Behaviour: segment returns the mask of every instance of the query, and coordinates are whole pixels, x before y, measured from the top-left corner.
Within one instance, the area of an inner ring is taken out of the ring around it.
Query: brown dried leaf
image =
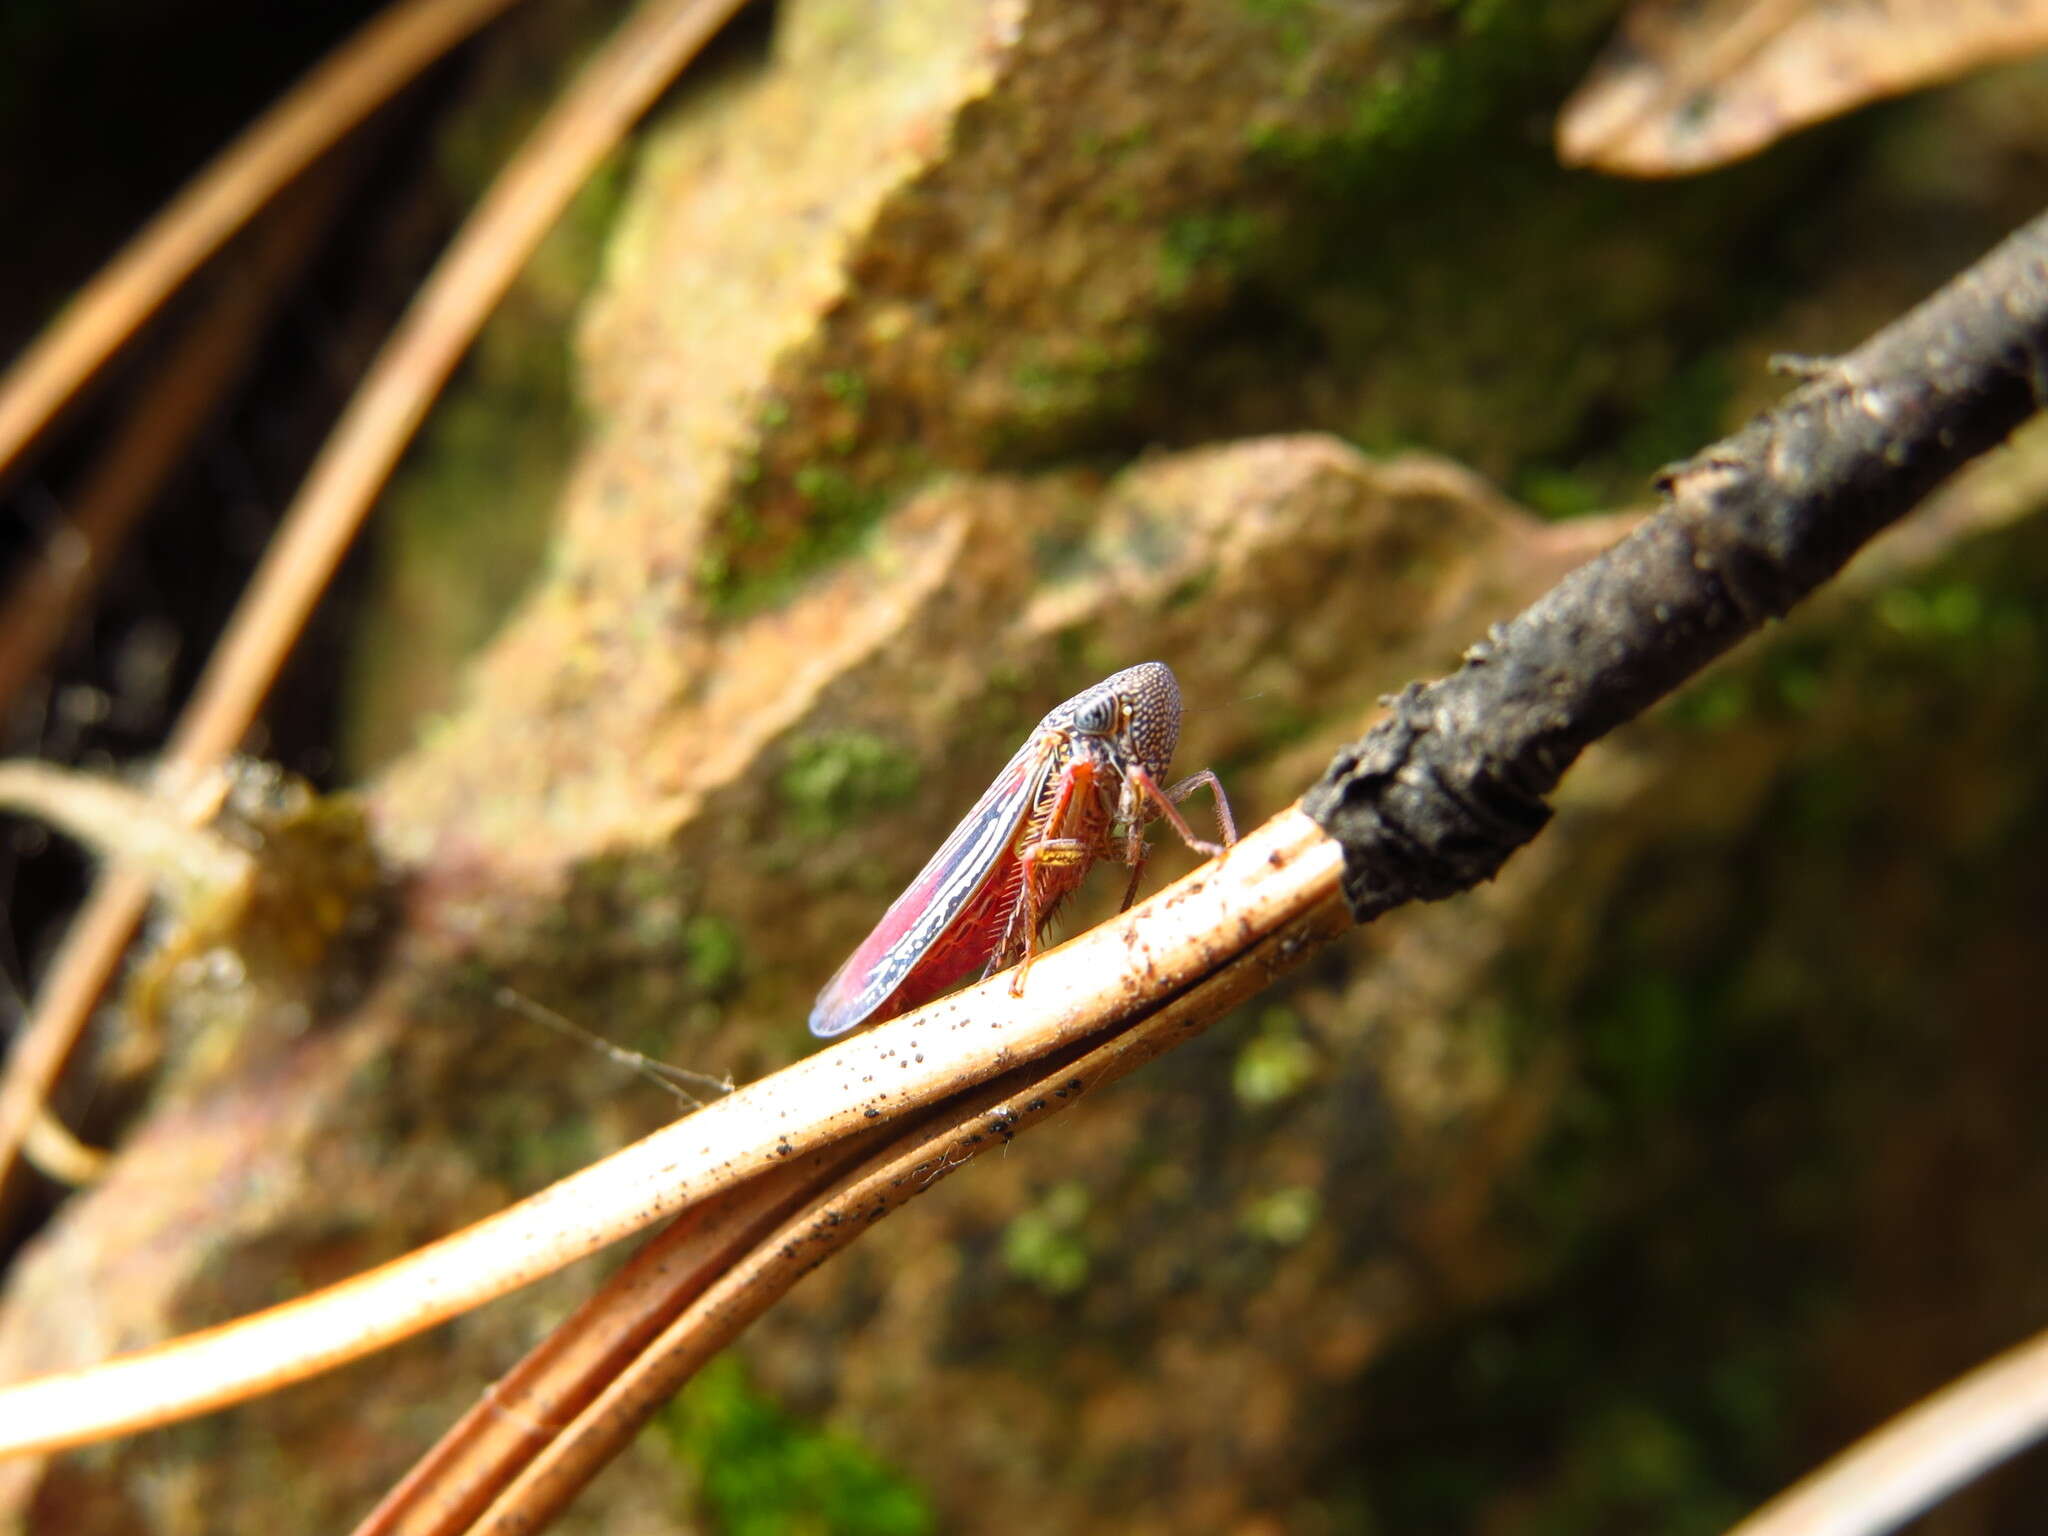
[[[2048,0],[1640,0],[1625,17],[1617,37],[1560,114],[1555,138],[1561,160],[1628,175],[1667,176],[1704,170],[1748,156],[1800,127],[1881,98],[1954,77],[1972,68],[2048,48]]]

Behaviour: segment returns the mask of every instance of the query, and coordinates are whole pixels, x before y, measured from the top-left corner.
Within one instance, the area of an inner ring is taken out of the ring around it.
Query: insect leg
[[[1131,866],[1131,875],[1119,909],[1120,913],[1129,910],[1134,903],[1139,888],[1148,851],[1145,843],[1140,838],[1135,840],[1135,852],[1126,860]]]
[[[1019,841],[1017,855],[1021,870],[1019,898],[998,957],[1007,957],[1021,938],[1021,953],[1011,987],[1012,996],[1021,995],[1026,973],[1039,950],[1039,931],[1044,921],[1038,871],[1041,863],[1057,865],[1080,864],[1085,868],[1096,852],[1092,840],[1048,835],[1064,827],[1083,777],[1080,765],[1069,758],[1061,769],[1054,791],[1042,817],[1034,818],[1029,824],[1030,833]],[[1020,918],[1023,932],[1017,931]]]
[[[1177,804],[1205,784],[1211,789],[1217,818],[1224,846],[1229,847],[1237,841],[1234,818],[1225,793],[1218,777],[1212,770],[1204,769],[1183,779],[1166,791],[1166,799]]]
[[[1044,920],[1040,910],[1040,896],[1036,874],[1038,863],[1061,864],[1085,862],[1094,856],[1094,845],[1087,840],[1072,838],[1041,839],[1027,846],[1020,855],[1024,873],[1018,911],[1021,916],[1023,952],[1014,971],[1010,989],[1013,996],[1021,996],[1026,974],[1032,962],[1041,951],[1040,930]]]
[[[1144,767],[1134,764],[1127,769],[1127,776],[1158,808],[1161,814],[1189,846],[1206,855],[1218,855],[1237,840],[1233,818],[1220,782],[1211,770],[1203,770],[1178,783],[1170,790],[1162,790]],[[1214,795],[1219,826],[1224,840],[1222,846],[1207,842],[1195,836],[1176,803],[1204,784],[1210,786]]]
[[[1127,911],[1134,904],[1140,884],[1145,863],[1149,855],[1149,846],[1145,839],[1145,819],[1140,815],[1134,814],[1126,821],[1121,850],[1111,855],[1131,867],[1131,875],[1118,912]]]

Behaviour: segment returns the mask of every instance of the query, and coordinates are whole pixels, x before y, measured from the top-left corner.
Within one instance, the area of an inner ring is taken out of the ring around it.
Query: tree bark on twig
[[[1584,747],[1642,712],[1768,620],[1782,616],[1956,469],[2001,442],[2048,398],[2048,215],[2037,217],[1931,298],[1839,360],[1781,360],[1806,381],[1769,413],[1659,477],[1667,503],[1658,515],[1470,649],[1456,674],[1400,693],[1389,718],[1338,757],[1303,806],[1345,848],[1345,896],[1361,922],[1411,900],[1438,900],[1484,882],[1549,819],[1545,799]]]

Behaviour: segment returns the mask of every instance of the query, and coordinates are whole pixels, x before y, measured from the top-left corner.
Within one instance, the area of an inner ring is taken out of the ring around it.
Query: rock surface
[[[467,677],[462,701],[364,790],[403,918],[352,1007],[290,1035],[244,997],[218,1005],[242,1027],[191,1048],[99,1188],[74,1200],[14,1272],[0,1319],[0,1369],[12,1376],[96,1359],[334,1281],[500,1206],[662,1122],[666,1102],[494,1000],[508,985],[626,1047],[744,1081],[800,1054],[810,995],[1048,705],[1129,661],[1168,659],[1189,699],[1180,763],[1222,771],[1244,824],[1286,805],[1391,687],[1430,672],[1614,533],[1611,519],[1545,523],[1443,457],[1362,453],[1399,435],[1462,449],[1531,492],[1605,483],[1565,446],[1650,389],[1691,432],[1690,336],[1727,316],[1686,288],[1786,205],[1796,163],[1696,194],[1536,182],[1511,129],[1474,127],[1432,94],[1494,90],[1509,116],[1547,98],[1498,37],[1427,6],[790,0],[766,44],[734,47],[654,125],[581,335],[590,437],[565,485],[546,567]],[[1485,892],[1377,924],[1207,1038],[893,1219],[764,1322],[741,1350],[751,1376],[707,1380],[576,1507],[569,1529],[747,1528],[722,1475],[758,1454],[765,1487],[818,1464],[813,1418],[854,1437],[913,1489],[901,1527],[1000,1530],[1510,1529],[1533,1510],[1573,1529],[1693,1527],[1742,1510],[1826,1445],[2027,1327],[2024,1264],[1992,1237],[2022,1229],[2048,1163],[2021,1088],[2038,1077],[2038,806],[2041,534],[2005,525],[2043,500],[2038,447],[1976,475],[1796,623],[1575,772],[1554,827]],[[7,1518],[37,1531],[264,1532],[344,1526],[591,1283],[589,1265],[375,1360],[251,1406],[91,1452],[0,1468]],[[1849,339],[1954,264],[1926,249],[1829,290],[1772,272]],[[1340,194],[1417,203],[1359,270],[1397,273],[1391,290],[1342,277]],[[720,1434],[763,1393],[794,1418],[744,1447]],[[1598,9],[1547,39],[1562,77],[1597,34]],[[1863,208],[1917,195],[1873,150]],[[1914,1266],[1932,1231],[1959,1273]],[[1431,200],[1414,135],[1443,154]]]

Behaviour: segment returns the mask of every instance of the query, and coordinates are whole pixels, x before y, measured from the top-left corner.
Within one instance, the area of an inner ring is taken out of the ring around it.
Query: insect
[[[1098,859],[1109,858],[1133,869],[1123,906],[1134,900],[1146,853],[1144,828],[1156,816],[1163,817],[1194,850],[1213,856],[1224,849],[1194,836],[1177,803],[1205,783],[1213,791],[1224,847],[1235,841],[1234,824],[1219,780],[1206,769],[1164,790],[1160,785],[1177,743],[1182,705],[1177,680],[1165,663],[1145,662],[1117,673],[1050,710],[911,884],[823,989],[809,1017],[812,1034],[826,1038],[906,1012],[966,980],[1018,964],[1011,991],[1018,994],[1050,920]]]

